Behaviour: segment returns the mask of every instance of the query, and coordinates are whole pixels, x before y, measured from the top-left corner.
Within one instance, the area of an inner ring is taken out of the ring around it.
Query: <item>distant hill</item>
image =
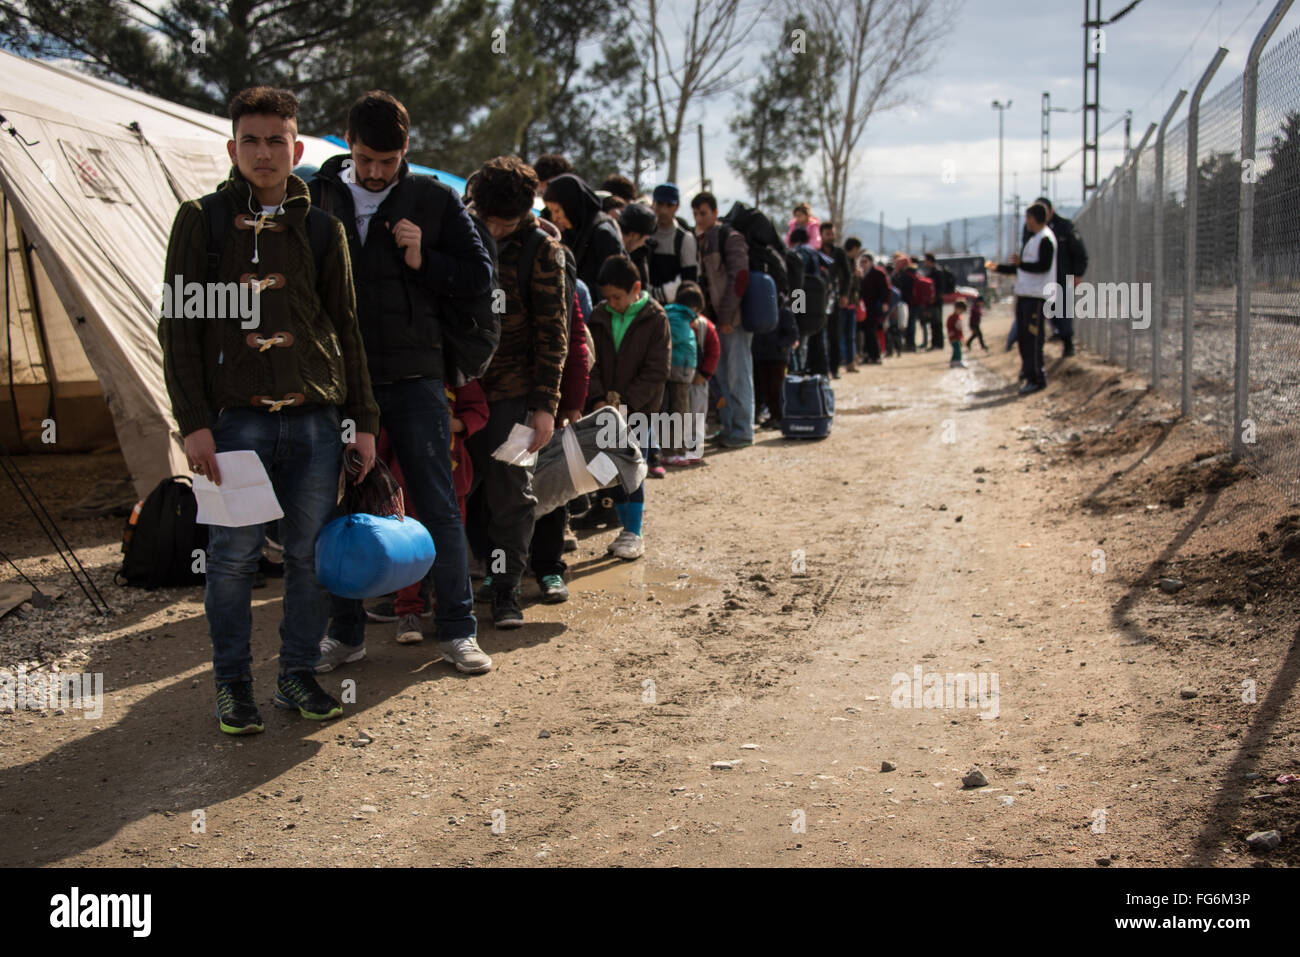
[[[997,215],[967,217],[965,231],[970,249],[963,249],[963,223],[960,218],[947,223],[912,224],[909,254],[919,257],[925,251],[939,252],[944,246],[946,236],[950,238],[952,252],[969,252],[981,255],[988,259],[995,258],[997,253],[996,231],[997,227]],[[868,250],[890,254],[905,247],[908,230],[886,223],[883,232],[883,245],[880,241],[880,229],[878,221],[866,221],[849,218],[847,231],[840,235],[858,237]],[[1078,208],[1062,206],[1057,211],[1068,218],[1073,218]],[[1009,231],[1009,216],[1003,219],[1003,228]],[[1010,254],[1004,247],[1004,255]]]

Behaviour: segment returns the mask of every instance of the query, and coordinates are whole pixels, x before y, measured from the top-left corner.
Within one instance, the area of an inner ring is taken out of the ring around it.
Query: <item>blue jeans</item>
[[[466,536],[456,496],[450,454],[450,414],[442,379],[417,378],[371,387],[380,410],[381,421],[401,469],[413,510],[434,539],[436,555],[431,573],[436,609],[437,638],[442,641],[475,636],[477,626],[468,569]],[[364,641],[365,617],[362,601],[331,596],[329,635],[345,644],[358,645]]]
[[[726,401],[721,410],[720,417],[723,437],[741,441],[752,441],[754,432],[754,394],[752,344],[753,334],[738,327],[728,334],[719,333],[721,352],[715,375]]]
[[[334,407],[306,411],[273,413],[251,408],[223,409],[212,427],[217,452],[248,450],[256,452],[270,478],[284,515],[279,524],[284,560],[283,615],[280,630],[279,674],[314,671],[328,614],[328,594],[316,579],[314,564],[316,535],[334,513],[341,462],[342,443],[339,413]],[[213,645],[215,682],[251,681],[251,591],[264,541],[264,525],[233,527],[210,526],[206,562],[205,609]]]
[[[850,364],[856,364],[858,324],[856,320],[856,308],[846,308],[841,308],[841,363],[846,366]]]

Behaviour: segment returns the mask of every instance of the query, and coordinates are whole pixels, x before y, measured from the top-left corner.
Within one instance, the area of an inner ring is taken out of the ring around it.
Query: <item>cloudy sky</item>
[[[1052,162],[1057,162],[1080,148],[1084,0],[966,0],[958,6],[951,33],[933,71],[919,83],[915,104],[872,119],[850,201],[850,217],[874,220],[883,208],[887,225],[901,227],[909,215],[916,224],[997,212],[997,113],[991,100],[1013,101],[1005,116],[1005,185],[1009,197],[1016,174],[1021,195],[1031,200],[1039,191],[1041,96],[1049,91],[1054,105],[1072,112],[1052,114]],[[1275,0],[1142,0],[1134,10],[1106,30],[1106,48],[1101,60],[1102,129],[1132,109],[1132,137],[1135,144],[1151,121],[1158,122],[1180,88],[1192,89],[1220,44],[1230,50],[1206,97],[1239,75],[1252,42]],[[706,167],[722,200],[744,198],[744,189],[724,162],[730,139],[725,122],[734,108],[734,96],[723,96],[701,111],[706,125]],[[1080,202],[1081,159],[1067,161],[1057,179],[1056,200],[1066,207]],[[1104,178],[1123,153],[1123,121],[1101,140],[1100,178]],[[697,153],[692,135],[678,177],[688,189],[699,181]],[[1283,19],[1273,43],[1300,25],[1300,4]],[[1121,9],[1129,0],[1102,0],[1103,18]],[[753,53],[765,55],[772,45],[770,33],[754,44]],[[952,161],[956,182],[943,183],[944,161]]]

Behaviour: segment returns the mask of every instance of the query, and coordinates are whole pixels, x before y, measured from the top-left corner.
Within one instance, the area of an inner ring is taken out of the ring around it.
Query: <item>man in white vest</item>
[[[1022,396],[1041,390],[1046,386],[1043,354],[1044,346],[1044,308],[1049,288],[1056,280],[1057,241],[1051,229],[1046,225],[1049,213],[1044,205],[1036,203],[1028,207],[1025,220],[1027,239],[1020,254],[1011,256],[1011,263],[997,265],[996,272],[1016,275],[1014,290],[1016,296],[1015,315],[1017,338],[1022,364],[1022,377],[1025,381],[1018,392]]]

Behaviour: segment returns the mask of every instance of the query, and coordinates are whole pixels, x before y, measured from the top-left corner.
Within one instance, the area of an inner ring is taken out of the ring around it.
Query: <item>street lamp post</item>
[[[999,145],[998,168],[998,225],[997,229],[998,243],[998,252],[997,259],[999,263],[1003,261],[1003,145],[1004,112],[1012,106],[1012,100],[1007,100],[1005,104],[998,100],[993,100],[991,106],[999,112]]]

